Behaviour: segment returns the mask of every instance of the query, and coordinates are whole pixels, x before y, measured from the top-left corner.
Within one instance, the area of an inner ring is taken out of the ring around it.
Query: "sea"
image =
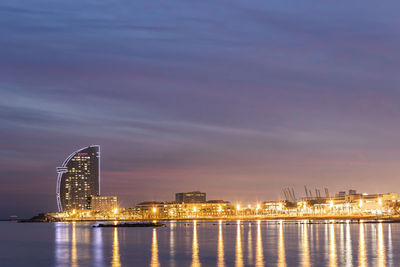
[[[93,226],[97,224],[84,222],[32,223],[0,222],[0,267],[37,266],[92,266],[101,267],[110,266],[114,267],[127,266],[173,266],[177,267],[186,266],[196,267],[201,266],[276,266],[280,267],[303,266],[400,266],[400,223],[353,223],[348,221],[279,221],[177,221],[165,222],[165,227],[120,228],[98,228]]]

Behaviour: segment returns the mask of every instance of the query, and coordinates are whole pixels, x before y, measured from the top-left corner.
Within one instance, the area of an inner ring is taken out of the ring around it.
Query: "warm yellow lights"
[[[279,203],[278,207],[278,211],[281,211],[283,207],[283,204],[281,203]]]
[[[309,198],[303,198],[299,201],[293,202],[278,201],[254,202],[249,205],[238,201],[233,204],[224,201],[194,202],[189,203],[179,202],[149,202],[144,205],[133,208],[122,209],[118,206],[114,205],[110,208],[102,210],[98,210],[94,209],[90,210],[77,206],[63,212],[48,214],[58,221],[83,221],[88,220],[92,221],[113,220],[160,219],[218,219],[235,220],[245,218],[250,218],[258,219],[262,218],[287,217],[297,216],[300,221],[302,216],[324,217],[335,216],[393,216],[397,211],[391,202],[400,203],[400,195],[393,193],[387,194],[376,194],[365,197],[360,194],[352,194],[345,198],[341,196],[322,197],[315,201]]]

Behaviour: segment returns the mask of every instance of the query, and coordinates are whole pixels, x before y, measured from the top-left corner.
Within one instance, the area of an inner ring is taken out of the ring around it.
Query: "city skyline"
[[[327,187],[332,192],[353,189],[371,193],[400,191],[400,148],[398,142],[400,103],[399,57],[397,51],[400,44],[397,2],[378,3],[356,1],[344,4],[280,3],[203,2],[191,5],[182,1],[170,1],[159,5],[138,1],[131,3],[86,3],[74,2],[57,3],[57,10],[50,1],[43,0],[27,3],[7,0],[1,4],[0,121],[0,218],[16,215],[27,217],[42,212],[58,210],[53,196],[56,183],[54,169],[67,154],[89,144],[99,144],[102,148],[102,195],[117,195],[123,206],[131,206],[143,200],[173,200],[173,193],[200,190],[212,199],[223,199],[247,203],[281,198],[282,188],[291,187],[301,193],[304,185],[321,188]],[[135,10],[135,17],[125,10]]]

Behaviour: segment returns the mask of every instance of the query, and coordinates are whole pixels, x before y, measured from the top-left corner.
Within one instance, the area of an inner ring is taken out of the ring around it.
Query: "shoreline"
[[[315,223],[319,221],[349,221],[352,223],[358,223],[362,222],[369,223],[400,223],[400,216],[374,216],[369,216],[289,216],[273,216],[263,217],[235,217],[213,218],[184,218],[176,219],[168,218],[170,219],[160,218],[134,219],[121,219],[117,218],[109,219],[78,219],[80,218],[62,219],[62,220],[52,217],[50,220],[48,216],[40,217],[36,216],[31,219],[18,220],[21,223],[44,222],[116,222],[150,222],[154,221],[161,222],[169,222],[202,221],[204,222],[211,221],[278,221],[290,222],[291,221],[311,221],[307,223]]]

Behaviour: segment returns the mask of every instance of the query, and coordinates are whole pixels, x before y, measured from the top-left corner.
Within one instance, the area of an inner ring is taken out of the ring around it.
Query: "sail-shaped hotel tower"
[[[59,212],[77,209],[90,209],[90,196],[98,196],[100,193],[100,145],[92,145],[80,149],[72,153],[63,163],[61,167],[57,167],[58,178],[57,181],[57,202]]]

